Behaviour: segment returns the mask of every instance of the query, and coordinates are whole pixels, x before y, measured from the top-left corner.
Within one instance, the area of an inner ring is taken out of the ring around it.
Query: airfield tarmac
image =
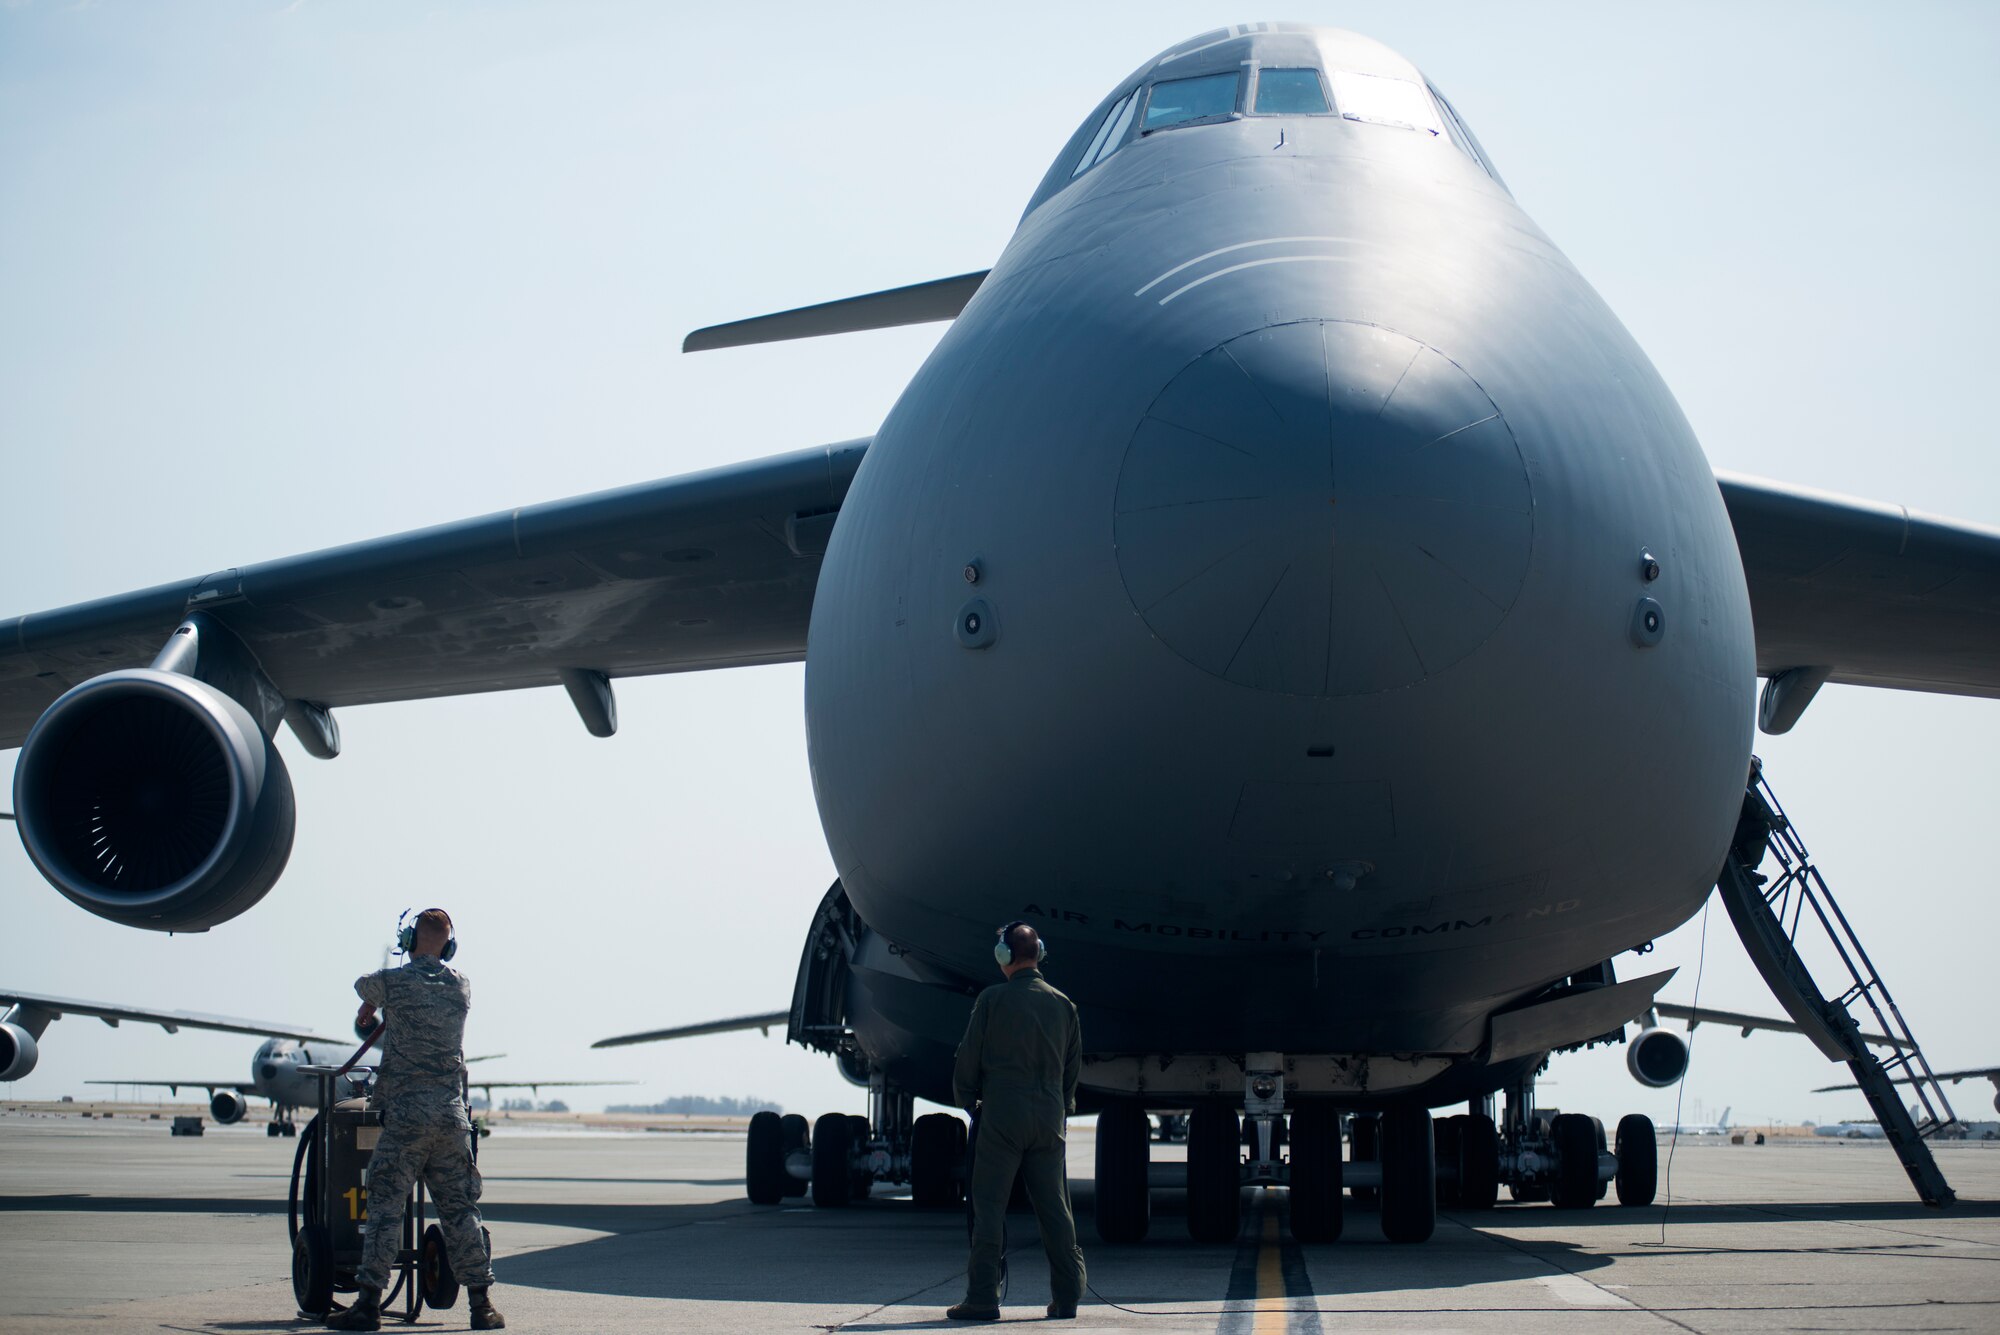
[[[1212,1247],[1188,1242],[1175,1193],[1157,1193],[1152,1240],[1111,1248],[1094,1242],[1087,1180],[1072,1182],[1092,1284],[1131,1313],[1089,1299],[1070,1329],[1306,1335],[1311,1332],[1535,1332],[2000,1331],[2000,1146],[1941,1145],[1938,1158],[1962,1202],[1946,1212],[1921,1207],[1885,1145],[1805,1140],[1757,1147],[1683,1138],[1674,1157],[1671,1209],[1559,1211],[1545,1205],[1443,1214],[1430,1244],[1404,1247],[1382,1242],[1374,1212],[1350,1205],[1342,1242],[1299,1248],[1283,1233],[1281,1195],[1250,1192],[1238,1242]],[[889,1331],[950,1328],[941,1311],[961,1294],[965,1237],[962,1213],[922,1211],[887,1193],[847,1211],[752,1207],[743,1195],[741,1133],[544,1132],[503,1127],[482,1144],[486,1202],[509,1329],[533,1331]],[[260,1124],[208,1128],[202,1139],[171,1139],[163,1122],[0,1115],[0,1332],[272,1332],[318,1328],[294,1317],[283,1201],[295,1141],[267,1138]],[[1040,1319],[1048,1290],[1031,1215],[1010,1223],[1015,1252],[1008,1320]],[[464,1303],[421,1316],[418,1329],[466,1330]],[[1082,1122],[1072,1132],[1072,1173],[1089,1171],[1093,1136]]]

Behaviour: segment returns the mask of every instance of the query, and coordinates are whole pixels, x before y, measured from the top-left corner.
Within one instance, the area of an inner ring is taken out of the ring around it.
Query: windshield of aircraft
[[[1336,68],[1326,71],[1306,65],[1246,66],[1239,70],[1142,83],[1114,101],[1107,109],[1068,174],[1073,179],[1117,153],[1127,142],[1157,131],[1219,122],[1241,116],[1336,116],[1349,121],[1394,127],[1446,139],[1475,162],[1497,183],[1501,179],[1468,128],[1433,86],[1409,79]]]
[[[1232,115],[1236,109],[1239,76],[1232,72],[1165,81],[1154,85],[1148,97],[1142,133],[1195,122],[1213,120]]]
[[[1254,111],[1258,115],[1324,115],[1330,110],[1318,70],[1299,68],[1272,68],[1259,71]]]
[[[1334,98],[1342,116],[1349,120],[1375,123],[1425,131],[1433,135],[1441,133],[1436,107],[1420,85],[1401,79],[1337,70],[1333,74]]]

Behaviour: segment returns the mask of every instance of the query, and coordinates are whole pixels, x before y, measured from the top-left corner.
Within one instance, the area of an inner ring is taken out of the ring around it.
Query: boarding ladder
[[[1738,827],[1718,881],[1720,895],[1749,954],[1778,1001],[1829,1060],[1846,1062],[1924,1204],[1941,1207],[1955,1200],[1926,1142],[1956,1120],[1943,1090],[1889,992],[1764,777],[1761,762],[1753,758]],[[1878,1033],[1892,1039],[1891,1056],[1879,1060],[1866,1044],[1852,1008],[1864,1003]],[[1806,963],[1808,953],[1844,988],[1830,1001]],[[1906,1109],[1896,1089],[1900,1083],[1913,1091],[1916,1106]],[[1775,864],[1773,877],[1758,871],[1768,858]]]

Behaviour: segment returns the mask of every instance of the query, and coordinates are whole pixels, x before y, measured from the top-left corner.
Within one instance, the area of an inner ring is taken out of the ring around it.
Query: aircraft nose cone
[[[1486,641],[1512,606],[1527,570],[1534,532],[1530,482],[1513,435],[1498,408],[1464,370],[1431,347],[1399,334],[1354,322],[1310,321],[1272,326],[1225,342],[1186,365],[1157,396],[1129,443],[1116,493],[1114,531],[1119,568],[1134,607],[1157,638],[1195,666],[1241,686],[1302,696],[1347,696],[1411,685],[1460,661]]]

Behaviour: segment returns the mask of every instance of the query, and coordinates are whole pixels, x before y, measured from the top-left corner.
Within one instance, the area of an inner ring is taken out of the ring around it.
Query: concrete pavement
[[[1351,1206],[1340,1243],[1299,1248],[1284,1235],[1282,1193],[1251,1193],[1237,1243],[1211,1247],[1188,1242],[1175,1193],[1158,1192],[1152,1238],[1117,1249],[1094,1243],[1088,1181],[1074,1181],[1093,1286],[1116,1307],[1091,1298],[1070,1329],[1301,1335],[1322,1330],[1522,1335],[1526,1332],[1758,1332],[1788,1330],[2000,1331],[2000,1146],[1941,1146],[1940,1161],[1963,1201],[1948,1212],[1923,1209],[1884,1145],[1815,1141],[1754,1147],[1683,1139],[1675,1155],[1671,1209],[1559,1211],[1542,1204],[1445,1215],[1431,1243],[1403,1248],[1382,1242],[1374,1212]],[[946,1328],[941,1310],[959,1296],[964,1262],[964,1217],[885,1195],[843,1211],[752,1207],[743,1196],[739,1134],[541,1133],[500,1129],[481,1149],[503,1306],[515,1330],[888,1331]],[[294,1318],[283,1200],[295,1141],[265,1138],[260,1127],[210,1128],[202,1139],[170,1139],[163,1123],[0,1116],[0,1332],[283,1331],[315,1328]],[[1048,1289],[1031,1215],[1016,1216],[1008,1319],[1039,1319]],[[464,1305],[420,1318],[421,1330],[465,1330]],[[1088,1173],[1093,1141],[1082,1123],[1072,1140],[1072,1174]]]

